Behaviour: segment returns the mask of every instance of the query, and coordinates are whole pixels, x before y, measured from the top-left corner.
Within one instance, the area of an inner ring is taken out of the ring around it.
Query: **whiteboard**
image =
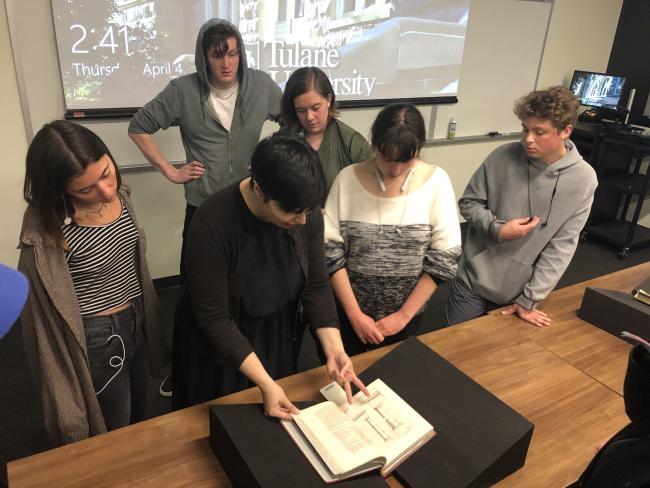
[[[512,132],[521,130],[519,122],[512,112],[514,100],[534,89],[545,42],[552,5],[551,0],[471,0],[457,104],[420,107],[426,121],[431,123],[427,133],[435,139],[445,137],[448,121],[453,116],[457,123],[457,136],[473,136],[486,134],[491,131]],[[65,111],[57,55],[50,0],[6,0],[11,39],[19,86],[28,132],[34,133],[45,123],[64,116]],[[83,123],[102,137],[121,166],[148,164],[127,135],[128,120],[87,122]],[[344,121],[366,136],[379,109],[345,109],[341,117]],[[173,161],[183,161],[185,157],[177,128],[157,133],[156,138],[168,158]],[[269,124],[264,133],[269,133],[274,127]]]
[[[448,121],[453,117],[457,123],[456,136],[470,136],[485,135],[493,130],[504,133],[521,131],[520,122],[513,113],[514,101],[534,89],[543,52],[552,3],[526,0],[472,0],[470,9],[465,50],[461,70],[458,98],[460,103],[438,107],[435,137],[445,137]]]

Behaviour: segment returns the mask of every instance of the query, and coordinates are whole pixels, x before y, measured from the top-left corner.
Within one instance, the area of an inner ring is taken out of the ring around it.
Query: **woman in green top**
[[[281,116],[287,126],[283,132],[300,133],[311,147],[317,151],[324,171],[326,182],[326,191],[328,192],[337,174],[343,167],[366,160],[370,157],[371,151],[370,145],[363,136],[347,125],[336,119],[335,94],[327,75],[320,69],[315,67],[304,67],[294,71],[286,84],[282,100],[282,109]]]

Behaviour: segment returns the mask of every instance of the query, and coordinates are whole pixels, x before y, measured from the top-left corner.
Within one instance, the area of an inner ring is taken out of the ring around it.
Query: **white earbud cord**
[[[109,342],[113,338],[117,337],[120,341],[122,346],[123,353],[122,357],[115,355],[110,357],[109,361],[109,365],[113,368],[119,368],[117,372],[113,375],[99,391],[96,391],[96,395],[101,394],[106,388],[121,371],[123,367],[126,355],[125,346],[123,340],[119,334],[113,334],[107,338],[105,344]]]
[[[64,212],[65,216],[63,222],[65,225],[69,225],[72,223],[72,219],[68,214],[67,206],[66,205],[65,196],[63,196],[62,199],[63,200]]]
[[[415,168],[411,168],[405,178],[400,188],[401,193],[407,192],[404,203],[400,220],[396,228],[396,233],[401,235],[401,228],[405,214],[409,198],[408,187]],[[377,200],[378,220],[379,230],[378,234],[383,234],[383,229],[381,221],[381,197],[377,196]],[[385,186],[377,168],[375,168],[375,172],[381,191],[385,192]]]

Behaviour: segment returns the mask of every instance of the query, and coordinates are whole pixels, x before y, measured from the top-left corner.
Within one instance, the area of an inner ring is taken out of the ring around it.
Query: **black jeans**
[[[142,325],[143,316],[141,298],[136,298],[129,308],[108,316],[92,316],[83,318],[91,375],[96,395],[108,430],[116,429],[145,419],[149,372],[149,360]]]
[[[446,322],[445,326],[450,326],[482,316],[493,310],[502,306],[489,301],[474,293],[470,287],[462,280],[457,277],[452,280],[448,299],[445,306],[445,316]]]
[[[185,256],[187,244],[187,239],[189,228],[192,218],[198,207],[186,203],[186,208],[184,221],[184,225],[182,233],[182,243],[180,265],[180,280],[181,286],[185,281]]]

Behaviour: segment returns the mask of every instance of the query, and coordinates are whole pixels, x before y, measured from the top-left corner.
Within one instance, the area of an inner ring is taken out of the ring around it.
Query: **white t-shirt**
[[[210,97],[214,109],[221,123],[226,130],[230,131],[233,115],[238,93],[238,83],[235,83],[233,86],[227,89],[219,89],[212,86]]]

